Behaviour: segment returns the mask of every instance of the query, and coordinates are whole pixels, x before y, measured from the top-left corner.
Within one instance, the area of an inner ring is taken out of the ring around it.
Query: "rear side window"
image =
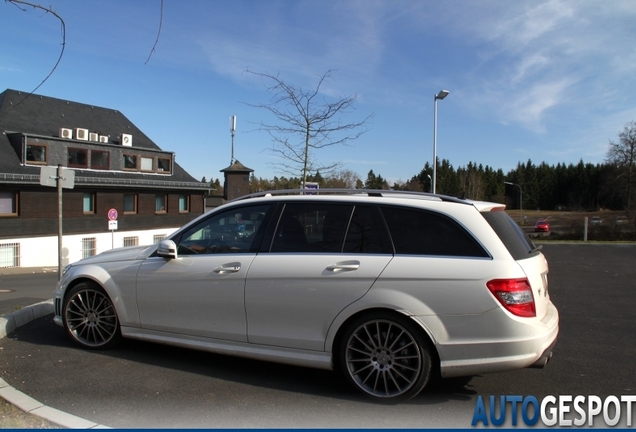
[[[454,220],[446,216],[433,212],[422,210],[387,206],[382,208],[382,212],[387,223],[394,246],[396,254],[478,257],[485,257],[489,256],[477,242],[472,235]]]
[[[508,214],[503,211],[492,211],[480,213],[493,229],[510,253],[513,258],[517,260],[528,258],[534,255],[538,250],[527,235],[523,231],[512,219]]]
[[[393,249],[389,235],[378,207],[374,206],[356,206],[348,230],[344,248],[344,253],[393,254]]]
[[[272,243],[271,252],[340,253],[343,247],[346,230],[352,214],[353,205],[324,203],[286,203],[276,229]]]

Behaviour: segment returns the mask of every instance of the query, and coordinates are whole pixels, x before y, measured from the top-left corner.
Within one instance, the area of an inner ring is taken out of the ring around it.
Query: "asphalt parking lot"
[[[46,315],[20,327],[0,341],[0,377],[12,386],[46,405],[99,424],[118,428],[161,427],[197,428],[234,428],[247,427],[270,428],[404,428],[470,427],[478,396],[518,394],[542,397],[549,395],[613,395],[636,394],[636,335],[634,331],[636,291],[636,245],[546,244],[543,250],[550,263],[550,294],[561,314],[561,330],[552,361],[543,370],[531,369],[473,377],[468,383],[460,380],[446,382],[427,390],[409,402],[398,405],[380,405],[369,402],[350,389],[334,373],[235,358],[146,343],[126,341],[118,348],[107,351],[86,351],[73,346],[63,330],[52,322],[52,315]]]

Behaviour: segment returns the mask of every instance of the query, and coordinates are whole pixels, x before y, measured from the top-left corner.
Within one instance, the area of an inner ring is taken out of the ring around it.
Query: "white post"
[[[434,135],[433,158],[433,166],[432,189],[432,193],[435,194],[436,192],[436,182],[437,160],[437,100],[443,100],[450,92],[446,90],[441,90],[438,94],[434,95]]]
[[[56,179],[57,184],[58,206],[58,280],[61,280],[62,274],[62,263],[63,241],[63,233],[62,224],[63,216],[62,183],[62,165],[58,163]]]

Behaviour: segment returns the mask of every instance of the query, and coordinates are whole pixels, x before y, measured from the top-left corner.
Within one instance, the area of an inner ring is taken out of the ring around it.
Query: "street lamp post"
[[[432,193],[436,193],[436,182],[437,160],[437,100],[443,100],[450,92],[446,90],[441,90],[438,94],[434,95],[434,137],[433,158],[433,162]]]
[[[524,225],[523,215],[522,198],[522,190],[521,185],[510,182],[506,182],[505,180],[504,184],[506,184],[518,187],[520,192],[520,209],[521,225]]]
[[[231,141],[231,160],[230,165],[233,165],[235,160],[234,157],[234,138],[236,127],[236,115],[235,117],[234,115],[229,118],[229,122],[231,135],[232,140]]]

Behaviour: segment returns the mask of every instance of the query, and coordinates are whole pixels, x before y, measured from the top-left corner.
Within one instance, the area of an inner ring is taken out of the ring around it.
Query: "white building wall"
[[[19,267],[58,267],[58,236],[52,236],[42,237],[0,240],[0,268]],[[62,245],[62,266],[78,261],[83,258],[83,239],[95,238],[95,249],[94,254],[98,254],[107,250],[124,246],[124,238],[138,237],[137,245],[150,245],[156,243],[155,236],[168,236],[179,228],[166,228],[140,231],[114,231],[106,233],[71,235],[64,235]]]

